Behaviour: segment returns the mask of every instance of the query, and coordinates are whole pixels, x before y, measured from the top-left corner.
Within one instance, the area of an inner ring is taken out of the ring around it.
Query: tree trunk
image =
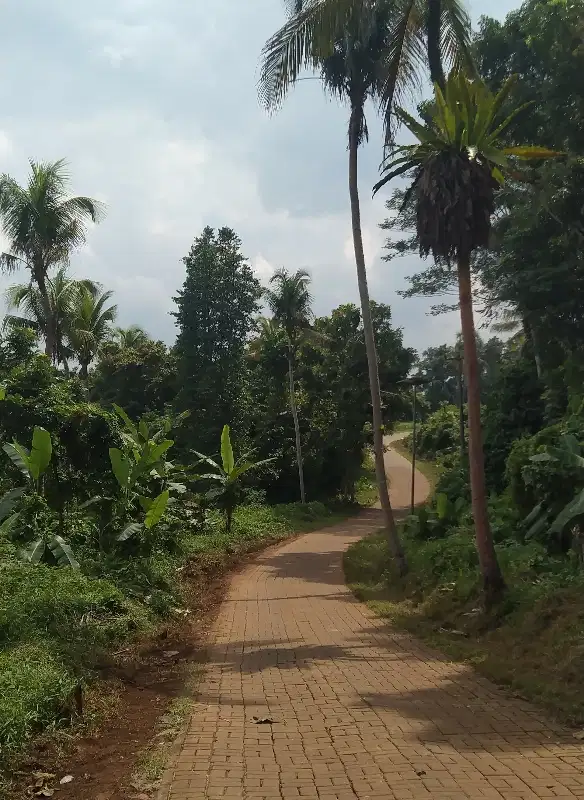
[[[467,395],[469,456],[469,465],[473,515],[475,527],[476,543],[485,598],[488,606],[496,601],[504,589],[504,580],[499,566],[493,541],[488,517],[481,421],[479,370],[473,314],[470,260],[469,255],[458,257],[458,277],[462,334],[464,347],[464,361]]]
[[[49,296],[46,283],[46,275],[43,266],[41,265],[34,269],[34,278],[38,287],[45,316],[45,353],[51,360],[54,365],[57,356],[56,349],[56,342],[54,328],[54,320]]]
[[[441,49],[441,26],[442,4],[441,0],[428,0],[427,13],[427,54],[431,80],[433,84],[438,84],[443,91],[445,84],[442,62]]]
[[[293,353],[289,348],[288,361],[289,385],[290,405],[294,423],[296,448],[296,452],[299,480],[301,504],[306,502],[301,441],[299,423],[295,397],[294,377],[293,366]]]
[[[80,365],[80,378],[84,379],[84,380],[88,378],[88,362],[81,362]]]
[[[407,564],[398,533],[391,505],[385,469],[383,435],[384,430],[377,356],[371,314],[361,227],[359,194],[358,189],[358,164],[359,124],[362,108],[355,105],[352,109],[349,130],[349,187],[354,248],[367,358],[372,409],[373,433],[373,440],[376,475],[379,496],[384,515],[386,534],[390,551],[396,563],[400,575],[407,573]]]
[[[543,376],[543,371],[539,343],[539,334],[537,331],[536,327],[530,324],[531,338],[534,358],[536,369],[537,378],[541,380]]]

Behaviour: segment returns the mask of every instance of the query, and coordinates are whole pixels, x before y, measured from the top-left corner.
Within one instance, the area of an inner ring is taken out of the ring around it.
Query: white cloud
[[[268,284],[270,279],[276,270],[269,261],[260,253],[252,260],[252,268],[255,276],[264,286]]]
[[[101,0],[98,4],[72,3],[68,0],[6,0],[3,5],[4,61],[12,80],[0,87],[6,113],[0,133],[0,169],[24,182],[29,158],[53,160],[65,156],[70,161],[73,190],[106,200],[108,217],[88,234],[88,245],[73,256],[74,273],[89,275],[115,291],[122,324],[136,322],[169,341],[173,339],[172,298],[184,280],[183,258],[204,225],[233,227],[241,237],[256,273],[265,284],[276,267],[307,268],[312,275],[316,314],[326,313],[337,304],[358,301],[347,188],[346,109],[324,99],[318,81],[301,83],[280,114],[270,118],[258,105],[256,87],[258,60],[263,42],[283,20],[282,4],[269,0],[237,3],[232,0]],[[454,335],[456,318],[433,319],[425,316],[430,300],[401,300],[395,293],[418,262],[387,264],[381,260],[384,235],[377,226],[385,214],[381,197],[372,202],[369,192],[376,178],[381,149],[379,127],[371,111],[369,119],[372,139],[359,155],[364,241],[372,297],[392,305],[395,323],[404,325],[406,341],[421,349]],[[15,278],[0,279],[0,289]]]

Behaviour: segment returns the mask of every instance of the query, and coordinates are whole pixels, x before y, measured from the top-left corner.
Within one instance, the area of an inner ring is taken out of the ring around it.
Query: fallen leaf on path
[[[275,720],[269,717],[261,717],[253,716],[252,719],[255,724],[274,724]]]

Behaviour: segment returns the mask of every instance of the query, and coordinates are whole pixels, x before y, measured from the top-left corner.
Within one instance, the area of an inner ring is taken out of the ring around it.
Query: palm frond
[[[99,222],[104,217],[106,210],[105,204],[101,202],[88,197],[78,196],[67,199],[60,204],[60,211],[64,218],[73,221],[81,219],[88,219],[95,223]]]
[[[440,46],[443,58],[448,67],[457,71],[462,71],[473,79],[478,77],[477,67],[472,54],[471,29],[470,18],[461,0],[441,0]]]
[[[270,110],[277,109],[304,69],[317,69],[321,62],[332,55],[335,41],[339,38],[351,17],[358,13],[362,5],[362,0],[305,0],[300,7],[267,42],[262,51],[260,76],[258,87],[260,99],[265,107]]]
[[[28,266],[25,260],[11,253],[0,253],[0,271],[7,273],[13,272],[24,266],[24,267]]]
[[[5,330],[10,327],[17,328],[28,328],[37,332],[41,332],[37,321],[29,318],[8,314],[4,316],[2,328]]]
[[[424,39],[421,31],[423,12],[421,0],[399,0],[395,15],[389,22],[385,52],[380,64],[380,78],[377,92],[378,102],[383,118],[386,144],[391,142],[395,131],[395,122],[393,116],[394,106],[407,100],[420,90],[421,84],[420,76],[422,71],[425,57]]]

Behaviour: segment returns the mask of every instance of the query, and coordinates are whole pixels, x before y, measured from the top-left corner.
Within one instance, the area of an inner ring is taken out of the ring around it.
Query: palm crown
[[[312,296],[309,289],[310,277],[306,271],[298,270],[292,274],[288,273],[286,269],[279,269],[273,276],[270,282],[276,288],[266,291],[267,301],[276,321],[286,333],[290,346],[295,347],[303,333],[309,327],[312,314],[311,309]]]
[[[27,187],[21,187],[11,176],[3,175],[0,179],[0,212],[3,230],[10,243],[10,252],[1,255],[0,266],[8,270],[15,269],[23,263],[34,272],[68,260],[71,250],[85,242],[86,224],[98,220],[104,208],[98,201],[82,196],[69,196],[67,192],[69,178],[65,161],[61,160],[53,163],[39,163],[31,161],[31,172]]]
[[[396,110],[397,117],[418,140],[415,144],[395,146],[384,166],[385,176],[374,186],[374,193],[395,177],[413,171],[413,183],[403,199],[405,205],[414,191],[416,197],[417,229],[421,254],[448,260],[461,254],[468,255],[479,246],[488,246],[494,202],[494,192],[512,170],[515,159],[542,159],[560,154],[545,148],[532,146],[516,147],[502,147],[502,135],[512,121],[527,105],[523,105],[506,114],[501,113],[516,79],[511,76],[495,95],[479,80],[471,80],[460,72],[452,72],[443,91],[435,84],[435,102],[431,107],[425,124],[417,121],[402,108]]]
[[[304,69],[320,70],[326,88],[355,105],[362,105],[368,97],[377,103],[383,116],[387,140],[391,138],[393,105],[419,86],[420,76],[428,60],[433,79],[442,82],[442,59],[453,65],[464,63],[471,72],[469,19],[460,0],[303,0],[289,4],[293,15],[267,42],[263,50],[259,92],[268,109],[279,105]]]

